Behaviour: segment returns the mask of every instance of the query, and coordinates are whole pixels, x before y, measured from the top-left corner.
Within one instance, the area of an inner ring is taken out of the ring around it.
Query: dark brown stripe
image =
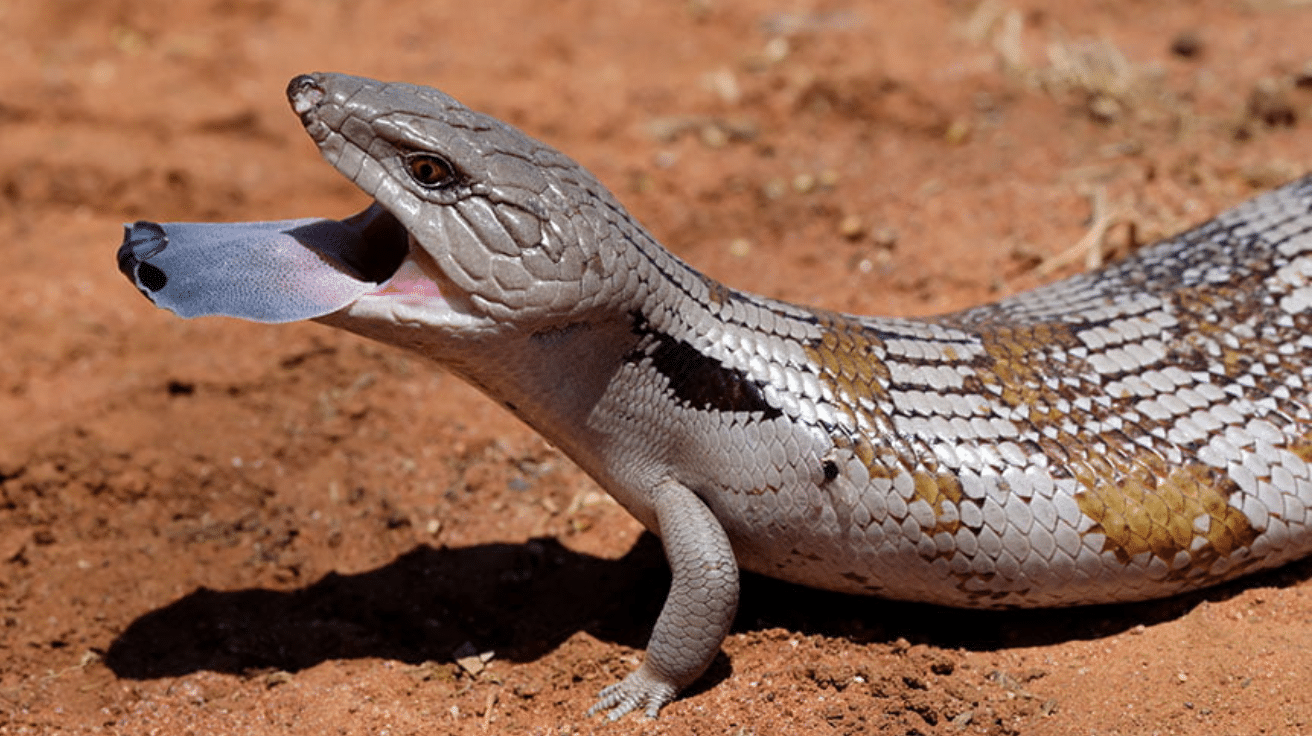
[[[772,419],[783,415],[779,409],[770,405],[764,398],[760,384],[752,380],[739,370],[727,367],[714,358],[703,354],[691,345],[672,336],[651,330],[643,315],[634,313],[634,332],[642,337],[638,346],[625,358],[630,363],[647,365],[668,380],[670,392],[679,403],[695,410],[726,412],[762,413],[764,419]]]

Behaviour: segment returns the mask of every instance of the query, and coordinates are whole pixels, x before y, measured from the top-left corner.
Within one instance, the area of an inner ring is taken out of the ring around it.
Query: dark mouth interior
[[[303,244],[339,264],[361,280],[380,284],[390,279],[404,261],[409,251],[409,234],[399,220],[377,204],[339,223],[331,221],[316,222],[286,232]],[[360,238],[342,239],[335,231],[343,225],[353,228],[360,228]]]

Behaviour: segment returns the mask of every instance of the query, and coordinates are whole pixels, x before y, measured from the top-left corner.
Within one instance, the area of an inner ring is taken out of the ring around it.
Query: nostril
[[[299,75],[290,81],[287,88],[287,95],[293,109],[298,115],[304,115],[318,105],[324,99],[325,91],[313,75]]]

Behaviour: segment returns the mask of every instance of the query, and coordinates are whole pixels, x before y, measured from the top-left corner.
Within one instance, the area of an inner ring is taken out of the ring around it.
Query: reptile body
[[[367,222],[361,253],[342,257],[364,291],[318,321],[425,354],[502,403],[561,449],[664,542],[674,581],[640,669],[603,692],[594,710],[656,712],[706,669],[728,631],[737,606],[738,567],[817,588],[964,607],[1043,607],[1140,600],[1207,586],[1312,553],[1312,401],[1312,177],[1287,185],[1110,267],[973,309],[923,320],[861,317],[808,308],[735,291],[695,271],[658,244],[589,173],[555,150],[430,88],[320,73],[292,80],[288,98],[325,158],[377,202],[348,223]],[[119,264],[157,304],[164,293],[143,283],[145,222],[129,227]],[[160,266],[171,275],[188,266],[181,243],[177,261]]]

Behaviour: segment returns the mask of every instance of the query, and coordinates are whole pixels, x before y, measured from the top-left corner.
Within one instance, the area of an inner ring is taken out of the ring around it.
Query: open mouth
[[[319,317],[339,310],[366,296],[397,296],[409,301],[431,302],[441,300],[440,276],[427,253],[412,245],[408,232],[395,217],[376,203],[365,210],[341,221],[315,218],[267,222],[223,223],[157,223],[141,221],[125,226],[125,238],[118,252],[119,269],[154,303],[183,317],[225,315],[263,322],[289,322]]]

